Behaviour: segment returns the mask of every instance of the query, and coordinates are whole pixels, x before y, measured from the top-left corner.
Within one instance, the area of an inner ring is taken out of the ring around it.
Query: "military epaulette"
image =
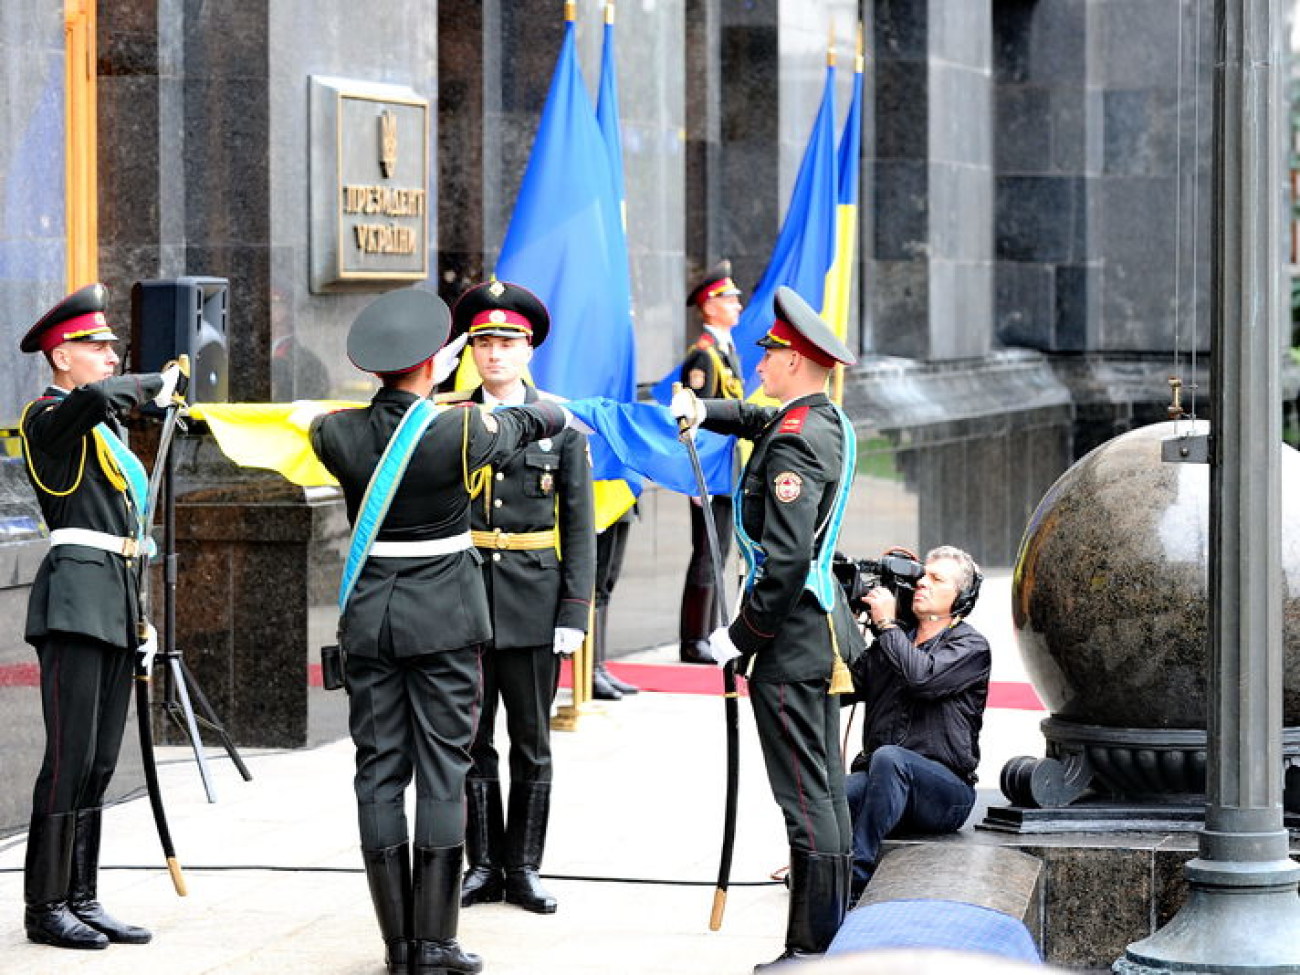
[[[810,412],[809,406],[799,406],[791,410],[783,419],[776,433],[800,433]]]
[[[470,399],[474,391],[473,389],[464,389],[437,393],[434,398],[435,404],[442,405],[472,405]]]

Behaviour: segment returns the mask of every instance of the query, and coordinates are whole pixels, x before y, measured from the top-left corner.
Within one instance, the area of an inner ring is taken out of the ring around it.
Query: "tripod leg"
[[[216,803],[216,798],[211,777],[198,728],[186,685],[186,680],[182,662],[178,656],[168,656],[168,665],[172,674],[172,685],[179,699],[184,716],[187,733],[191,741],[209,803]]]
[[[252,776],[239,754],[236,747],[194,676],[181,657],[180,668],[186,682],[192,691],[194,699],[204,720],[205,725],[217,734],[230,758],[245,781],[252,781]]]

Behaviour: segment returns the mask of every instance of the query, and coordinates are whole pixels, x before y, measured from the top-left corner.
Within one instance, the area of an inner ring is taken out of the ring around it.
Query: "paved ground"
[[[768,875],[786,861],[781,817],[767,789],[748,707],[742,706],[741,811],[730,895],[721,932],[707,931],[720,831],[724,750],[721,702],[701,695],[642,694],[592,710],[576,732],[555,734],[557,778],[545,872],[561,906],[557,915],[542,918],[505,905],[479,905],[461,914],[461,941],[483,956],[492,975],[575,975],[661,973],[739,975],[781,951],[787,895]],[[154,943],[84,954],[27,944],[21,925],[23,835],[0,842],[0,970],[11,975],[77,972],[111,975],[227,973],[380,973],[383,955],[359,862],[350,783],[352,752],[347,740],[303,750],[241,753],[255,777],[245,784],[225,757],[212,753],[218,802],[207,804],[193,757],[181,749],[167,749],[161,775],[176,844],[191,892],[184,899],[175,896],[161,860],[147,802],[138,799],[114,806],[106,815],[101,896],[112,913],[155,929]],[[994,710],[988,716],[981,773],[983,802],[993,800],[1002,763],[1015,754],[1041,754],[1040,711]],[[995,644],[995,680],[1023,680],[1008,616],[1009,579],[990,578],[975,620]],[[642,662],[669,662],[673,647],[636,654]]]

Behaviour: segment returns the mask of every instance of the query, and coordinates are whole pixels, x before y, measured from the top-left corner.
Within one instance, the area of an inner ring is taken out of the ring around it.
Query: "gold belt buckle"
[[[122,555],[128,558],[134,558],[138,556],[140,552],[140,546],[139,541],[135,538],[122,538]]]
[[[495,546],[498,550],[508,550],[510,543],[510,537],[511,533],[502,531],[498,529],[496,533]]]

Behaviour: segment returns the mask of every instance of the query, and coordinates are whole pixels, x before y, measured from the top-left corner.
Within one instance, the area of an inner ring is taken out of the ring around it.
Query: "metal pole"
[[[1215,0],[1214,165],[1212,320],[1212,423],[1211,434],[1207,808],[1197,858],[1186,864],[1189,898],[1178,914],[1153,936],[1130,945],[1113,969],[1124,975],[1144,975],[1148,972],[1300,973],[1300,868],[1291,858],[1282,812],[1282,578],[1280,570],[1280,386],[1282,151],[1280,123],[1282,55],[1278,0]]]

